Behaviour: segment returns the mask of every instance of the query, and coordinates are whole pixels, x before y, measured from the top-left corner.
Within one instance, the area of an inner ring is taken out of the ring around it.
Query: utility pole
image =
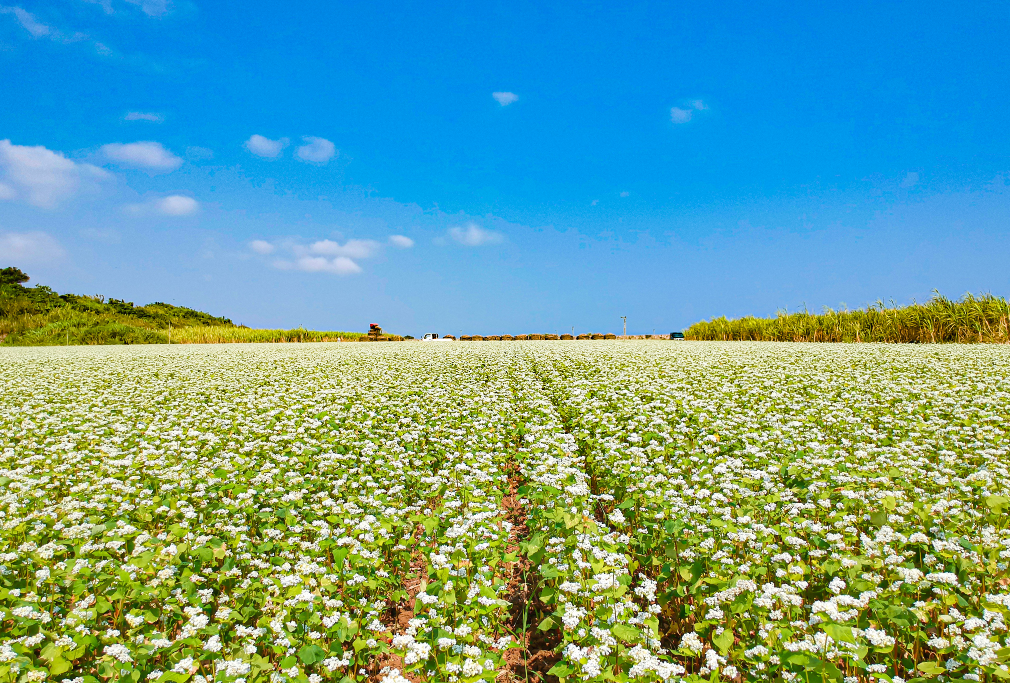
[[[626,339],[627,335],[627,329],[626,324],[627,316],[619,316],[622,318],[623,322],[623,335]]]

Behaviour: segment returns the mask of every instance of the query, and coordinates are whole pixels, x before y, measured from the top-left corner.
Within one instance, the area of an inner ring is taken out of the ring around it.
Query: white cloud
[[[0,140],[0,199],[13,199],[22,198],[36,206],[49,208],[74,195],[85,185],[93,184],[111,177],[107,172],[89,164],[73,162],[61,153],[52,151],[42,146],[26,146],[14,145],[8,140]]]
[[[170,0],[125,0],[130,4],[139,6],[142,11],[149,16],[158,17],[162,16],[170,10],[171,6]]]
[[[108,159],[120,165],[147,170],[153,172],[169,172],[174,170],[182,164],[183,160],[164,148],[160,143],[152,141],[142,141],[128,144],[114,143],[105,145],[100,149]]]
[[[292,263],[284,261],[275,262],[275,266],[287,269],[292,268],[306,272],[320,272],[341,275],[361,273],[361,267],[350,258],[342,255],[331,259],[321,256],[304,256],[297,259]]]
[[[0,14],[12,14],[26,31],[27,30],[35,38],[52,35],[53,30],[48,26],[38,21],[35,16],[20,7],[10,7],[0,5]]]
[[[630,196],[630,192],[626,191],[623,191],[619,193],[619,195],[621,198],[625,198]]]
[[[457,242],[466,246],[475,247],[504,242],[503,236],[499,233],[483,229],[475,224],[470,222],[465,228],[457,227],[449,229],[449,236]]]
[[[268,255],[274,251],[275,249],[274,245],[264,240],[254,240],[249,243],[250,249],[256,253],[262,255]]]
[[[336,257],[340,256],[351,258],[367,258],[373,255],[380,247],[379,243],[371,240],[350,239],[342,245],[329,239],[315,242],[308,247],[297,246],[293,248],[297,255],[305,255],[309,254]]]
[[[194,214],[199,210],[199,203],[194,199],[190,197],[182,195],[170,195],[157,201],[155,205],[158,211],[164,215],[176,217],[187,216]]]
[[[905,177],[900,183],[901,187],[906,188],[912,187],[918,183],[920,178],[918,172],[908,172]]]
[[[8,232],[0,232],[0,266],[42,264],[60,260],[65,256],[65,252],[61,245],[51,236],[43,232],[26,232],[22,233]]]
[[[355,274],[362,271],[356,260],[368,258],[376,254],[384,246],[380,242],[364,239],[350,239],[342,244],[332,240],[324,239],[305,245],[289,240],[273,243],[263,240],[254,240],[249,243],[249,249],[260,255],[267,256],[279,250],[287,253],[287,257],[272,261],[273,267],[284,270],[296,270],[315,273],[327,273],[341,275]]]
[[[275,158],[279,156],[284,148],[289,144],[289,140],[285,137],[278,140],[273,140],[258,134],[253,134],[244,144],[245,148],[255,155],[266,158]]]
[[[389,243],[397,247],[406,249],[414,246],[414,241],[409,237],[401,235],[391,235],[388,239]]]
[[[164,119],[163,115],[150,112],[131,111],[124,115],[124,120],[129,121],[147,121],[155,123],[162,123]]]
[[[306,143],[298,148],[296,154],[299,159],[310,163],[325,164],[337,154],[334,144],[330,141],[323,138],[308,136],[303,136],[302,140]]]
[[[673,123],[681,124],[686,123],[691,121],[695,111],[701,111],[708,108],[701,99],[690,100],[684,107],[671,107],[671,119]]]
[[[515,102],[520,98],[513,92],[493,92],[492,97],[503,107]]]
[[[283,260],[275,260],[272,265],[276,268],[283,270],[298,270],[313,273],[327,273],[341,275],[361,273],[361,267],[350,258],[343,256],[339,256],[331,259],[321,256],[302,256],[293,261]]]

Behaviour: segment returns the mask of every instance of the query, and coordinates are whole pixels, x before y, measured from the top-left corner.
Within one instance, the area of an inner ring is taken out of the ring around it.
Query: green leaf
[[[994,512],[998,514],[1010,503],[1010,497],[999,495],[990,495],[985,500],[986,505]]]
[[[789,655],[784,658],[788,663],[801,666],[806,664],[809,660],[809,656],[803,652],[797,652]]]
[[[716,647],[721,655],[725,656],[734,642],[734,632],[730,629],[725,629],[723,632],[717,635],[712,638],[713,643]]]
[[[635,628],[619,623],[613,625],[610,630],[614,637],[626,642],[637,642],[641,637],[640,632]]]
[[[937,676],[946,673],[946,668],[943,666],[935,662],[928,661],[926,662],[920,662],[916,667],[918,671],[929,676]]]
[[[322,661],[326,658],[326,652],[320,647],[314,644],[310,644],[302,647],[298,652],[298,656],[304,664],[309,665]]]
[[[823,627],[825,632],[833,639],[839,642],[854,643],[856,642],[851,627],[835,624],[827,624]]]
[[[289,656],[282,659],[279,663],[280,667],[286,669],[296,665],[297,661],[294,656]]]
[[[538,626],[538,630],[545,631],[549,630],[555,626],[555,622],[551,616],[548,616],[542,620]]]
[[[40,654],[43,659],[50,662],[54,661],[61,657],[61,649],[53,643],[50,643],[42,649]]]
[[[560,577],[561,573],[555,566],[551,565],[546,565],[541,571],[541,576],[548,579]]]
[[[51,661],[49,668],[49,673],[54,676],[59,675],[67,671],[72,667],[71,663],[61,658],[57,657]]]
[[[574,670],[562,661],[559,661],[548,671],[548,675],[552,675],[561,678],[565,677]]]

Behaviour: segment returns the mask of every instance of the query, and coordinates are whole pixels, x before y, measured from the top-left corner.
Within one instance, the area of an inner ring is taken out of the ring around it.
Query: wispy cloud
[[[185,217],[194,215],[200,211],[200,203],[195,199],[189,196],[176,194],[150,200],[143,203],[128,205],[124,207],[126,212],[135,216],[152,215],[161,215],[171,217]]]
[[[164,120],[164,116],[157,113],[147,112],[131,111],[124,115],[124,120],[129,121],[146,121],[156,123],[162,123]]]
[[[502,91],[504,92],[493,92],[492,96],[502,107],[507,106],[515,102],[519,99],[518,95],[512,92]]]
[[[358,262],[376,255],[383,247],[383,243],[368,239],[349,239],[342,243],[328,239],[320,240],[307,244],[292,240],[282,240],[274,242],[258,239],[249,242],[248,246],[251,251],[261,256],[276,254],[282,256],[270,262],[273,267],[284,270],[296,270],[305,272],[347,275],[359,273],[362,269]],[[389,244],[403,248],[413,246],[413,241],[401,235],[392,235],[388,240]]]
[[[696,111],[702,111],[708,108],[701,99],[697,99],[689,101],[681,107],[672,107],[670,111],[671,115],[671,121],[677,124],[681,124],[690,122],[693,116]]]
[[[264,136],[257,134],[253,134],[244,144],[247,150],[253,154],[265,158],[277,158],[289,143],[288,138],[284,137],[277,140],[273,140]]]
[[[0,15],[10,15],[35,39],[45,38],[58,43],[73,43],[88,40],[88,35],[80,32],[66,33],[42,22],[33,14],[18,6],[10,6],[0,5]]]
[[[46,264],[62,260],[67,254],[58,241],[46,232],[0,232],[0,267],[19,265]]]
[[[902,188],[910,188],[919,183],[920,177],[917,172],[908,172],[900,184]]]
[[[84,0],[85,3],[99,5],[105,13],[110,15],[114,13],[114,11],[111,0]]]
[[[123,144],[115,143],[105,145],[100,149],[107,159],[122,166],[141,169],[156,173],[164,173],[173,171],[182,164],[183,160],[166,149],[159,142],[149,141]]]
[[[99,183],[112,177],[109,173],[90,164],[76,162],[67,158],[61,153],[50,150],[43,146],[26,146],[14,145],[8,140],[0,140],[0,199],[11,200],[22,199],[35,206],[50,208],[73,196],[83,189],[93,189]]]
[[[13,15],[21,26],[33,36],[37,38],[54,34],[54,30],[49,26],[39,21],[34,15],[20,7],[13,7],[0,5],[0,14],[8,14]]]
[[[169,0],[126,0],[126,2],[139,7],[143,13],[153,17],[159,17],[164,15],[170,11],[172,4]]]
[[[330,141],[324,138],[309,136],[303,136],[302,140],[305,144],[301,146],[297,149],[296,156],[303,161],[316,164],[324,164],[333,158],[338,154],[334,144]]]
[[[152,17],[159,17],[163,16],[171,11],[173,4],[170,0],[124,0],[128,4],[136,7],[145,14]],[[110,15],[115,13],[113,0],[83,0],[90,4],[99,5],[105,13]]]
[[[464,227],[454,227],[449,230],[449,236],[456,242],[465,246],[476,247],[500,243],[504,241],[504,237],[499,233],[484,229],[474,223],[470,223]]]

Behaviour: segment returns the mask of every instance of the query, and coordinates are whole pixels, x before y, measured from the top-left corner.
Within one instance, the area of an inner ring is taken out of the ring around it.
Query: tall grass
[[[865,309],[836,311],[826,307],[821,315],[806,311],[794,313],[780,312],[773,318],[759,318],[750,316],[732,320],[722,317],[696,323],[684,331],[687,339],[712,341],[725,340],[820,342],[963,343],[1010,343],[1010,305],[1004,298],[983,294],[977,297],[967,293],[961,300],[949,300],[934,290],[934,295],[927,303],[887,308],[881,300]]]
[[[285,330],[255,329],[240,327],[218,326],[202,326],[198,327],[187,327],[172,330],[171,342],[181,344],[204,343],[227,343],[318,342],[355,341],[367,335],[361,333],[334,331],[316,331],[301,329]]]
[[[0,340],[4,345],[17,346],[76,345],[101,344],[136,344],[167,343],[168,339],[161,331],[144,326],[129,316],[75,310],[69,306],[40,311],[27,310],[17,305],[5,309],[2,295],[0,295]]]

